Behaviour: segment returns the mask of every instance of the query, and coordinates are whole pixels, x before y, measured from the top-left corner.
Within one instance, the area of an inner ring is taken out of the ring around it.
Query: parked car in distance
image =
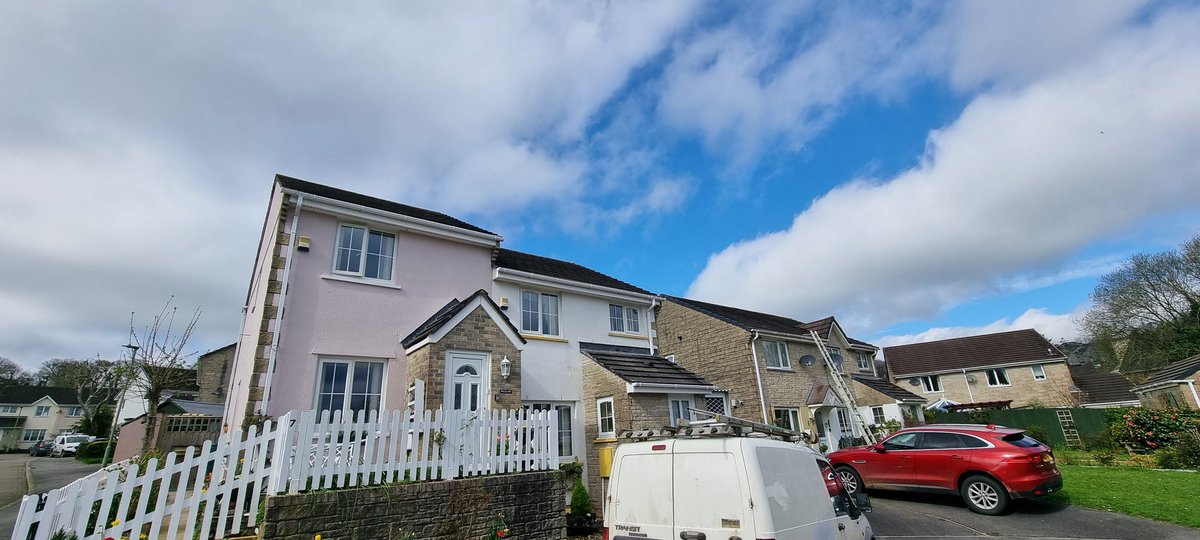
[[[864,489],[880,489],[958,493],[973,512],[998,516],[1007,509],[1011,500],[1045,495],[1060,490],[1063,484],[1052,450],[1046,445],[1026,435],[1024,430],[992,425],[936,424],[900,430],[880,443],[835,451],[828,456],[847,488],[854,492]]]
[[[56,437],[53,444],[53,448],[51,452],[51,457],[62,457],[75,454],[78,450],[78,446],[82,443],[90,442],[93,438],[87,435],[77,434],[64,434]]]
[[[49,456],[53,447],[53,441],[44,440],[38,442],[31,446],[29,452],[30,456]]]
[[[604,537],[613,540],[656,539],[723,539],[728,538],[801,540],[835,538],[874,539],[872,528],[863,513],[871,510],[866,495],[853,496],[845,488],[829,462],[820,454],[800,444],[762,437],[720,437],[673,438],[621,443],[615,450],[608,493],[604,500]]]

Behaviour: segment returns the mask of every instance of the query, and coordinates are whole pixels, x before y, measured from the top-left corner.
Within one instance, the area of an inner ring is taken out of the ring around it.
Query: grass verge
[[[1200,474],[1194,473],[1119,467],[1089,467],[1059,464],[1059,468],[1064,478],[1064,489],[1047,497],[1047,499],[1102,510],[1128,514],[1200,529]]]

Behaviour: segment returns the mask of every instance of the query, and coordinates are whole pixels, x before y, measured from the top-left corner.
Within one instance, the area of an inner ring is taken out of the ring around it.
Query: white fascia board
[[[482,306],[484,310],[510,341],[518,350],[524,350],[524,344],[521,337],[513,332],[511,327],[506,323],[502,314],[494,308],[480,296],[476,296],[473,300],[461,309],[455,316],[445,323],[437,330],[404,351],[409,355],[426,345],[438,342],[457,326],[478,307]]]
[[[705,393],[717,391],[718,387],[715,385],[696,385],[674,384],[638,383],[627,383],[627,393]]]
[[[1176,386],[1180,384],[1186,384],[1192,381],[1189,379],[1183,379],[1181,380],[1175,380],[1165,381],[1133,387],[1131,390],[1137,393],[1148,391],[1170,386]]]
[[[583,295],[624,302],[632,302],[647,306],[651,305],[653,300],[658,297],[654,295],[644,294],[570,280],[499,267],[495,269],[493,279],[498,281],[530,286],[534,287],[555,289]]]
[[[764,337],[801,342],[811,343],[815,343],[810,335],[806,334],[791,334],[759,329],[752,329],[753,332],[757,332],[760,336]]]
[[[464,243],[493,247],[502,242],[503,238],[497,235],[478,232],[360,205],[353,204],[294,190],[284,190],[287,194],[304,194],[305,200],[304,209],[352,219],[381,224],[394,229],[443,238]]]
[[[968,372],[983,371],[993,369],[1030,366],[1044,364],[1064,363],[1067,359],[1064,357],[1058,357],[1048,359],[1007,363],[965,368],[959,368],[924,372],[902,373],[893,373],[893,377],[897,380],[906,378],[948,374],[962,374],[964,369]]]
[[[1080,406],[1083,408],[1108,408],[1119,407],[1136,406],[1140,405],[1140,400],[1126,400],[1122,401],[1106,402],[1085,403]]]

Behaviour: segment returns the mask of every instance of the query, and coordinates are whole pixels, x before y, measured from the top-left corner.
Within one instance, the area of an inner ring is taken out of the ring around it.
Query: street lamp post
[[[116,408],[113,412],[113,417],[101,465],[103,467],[108,465],[112,456],[113,445],[116,435],[120,412],[123,407],[127,388],[123,388]],[[136,353],[140,347],[131,344],[121,346],[130,350],[131,365],[136,362]]]

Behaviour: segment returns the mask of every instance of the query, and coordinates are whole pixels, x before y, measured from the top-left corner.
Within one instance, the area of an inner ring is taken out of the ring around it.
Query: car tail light
[[[1004,462],[1011,463],[1024,463],[1035,464],[1042,463],[1053,464],[1055,460],[1051,452],[1041,452],[1040,453],[1036,453],[1017,456],[1005,459]]]

